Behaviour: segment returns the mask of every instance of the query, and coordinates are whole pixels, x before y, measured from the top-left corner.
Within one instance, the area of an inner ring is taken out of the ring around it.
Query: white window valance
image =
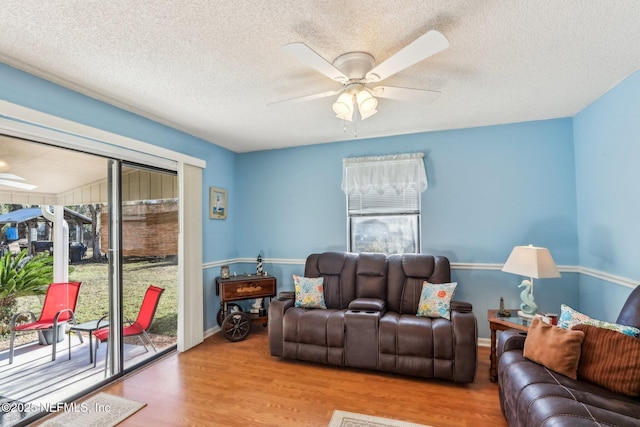
[[[428,185],[424,163],[424,153],[410,153],[396,155],[353,158],[343,158],[343,174],[342,189],[347,195],[360,194],[385,194],[391,189],[398,194],[411,190],[421,192],[425,191]]]

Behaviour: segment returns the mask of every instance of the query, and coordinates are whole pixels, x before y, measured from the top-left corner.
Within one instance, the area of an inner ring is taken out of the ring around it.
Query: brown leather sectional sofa
[[[498,342],[498,372],[500,405],[510,427],[551,426],[557,427],[640,426],[640,397],[634,397],[615,392],[579,378],[575,380],[554,372],[537,363],[531,361],[523,356],[525,335],[515,330],[501,332]],[[621,311],[616,323],[640,328],[640,285],[631,293]]]
[[[451,319],[416,316],[423,281],[438,284],[451,282],[449,261],[446,257],[426,255],[391,255],[364,253],[327,252],[308,256],[306,261],[304,277],[324,277],[324,297],[327,309],[294,307],[294,292],[284,292],[269,304],[269,338],[270,352],[274,356],[334,365],[369,369],[428,378],[437,378],[463,383],[473,382],[477,363],[477,325],[470,303],[451,301]]]

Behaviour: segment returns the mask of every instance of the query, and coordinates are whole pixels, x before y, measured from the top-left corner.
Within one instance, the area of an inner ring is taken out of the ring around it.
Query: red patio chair
[[[146,291],[139,312],[135,321],[127,320],[128,325],[123,326],[123,337],[138,336],[146,350],[148,350],[145,342],[143,336],[151,346],[156,353],[157,351],[150,338],[147,332],[151,325],[159,302],[160,297],[165,289],[150,285]],[[97,353],[99,344],[108,340],[109,334],[109,326],[95,330],[93,334],[96,338],[96,342],[94,358],[94,366],[96,365]],[[105,359],[105,370],[107,364],[108,350]]]
[[[52,362],[56,357],[56,345],[58,341],[58,327],[69,322],[76,324],[75,313],[79,291],[82,282],[71,282],[69,283],[54,283],[50,284],[47,290],[41,314],[37,321],[33,312],[24,312],[18,313],[12,316],[10,327],[10,345],[9,364],[13,364],[14,352],[14,341],[16,332],[24,332],[52,330],[53,339],[52,348]],[[24,324],[16,325],[19,318],[28,314],[32,322]],[[83,342],[82,335],[78,334],[81,343]]]

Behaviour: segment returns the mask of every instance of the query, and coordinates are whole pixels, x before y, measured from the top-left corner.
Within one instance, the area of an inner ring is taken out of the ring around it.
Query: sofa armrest
[[[473,308],[471,303],[466,302],[462,301],[451,301],[450,303],[451,309],[452,311],[465,312],[472,312]]]
[[[507,329],[509,330],[502,331],[499,336],[496,350],[497,352],[497,360],[499,360],[501,355],[506,351],[515,350],[523,350],[526,336],[526,333],[515,329]]]
[[[477,365],[477,344],[478,340],[477,329],[477,322],[475,314],[471,311],[463,311],[451,310],[451,319],[455,344],[454,362],[455,368],[456,382],[467,383],[473,382],[475,376]]]
[[[283,356],[284,332],[283,318],[286,311],[290,308],[294,306],[294,295],[282,295],[286,292],[281,292],[278,298],[271,301],[268,308],[268,330],[270,353],[274,356]]]
[[[386,312],[386,302],[383,300],[375,298],[357,298],[349,303],[348,309],[356,311],[358,310],[363,311],[375,311],[383,313]]]
[[[295,291],[283,291],[279,293],[277,299],[280,300],[294,299],[295,297]]]

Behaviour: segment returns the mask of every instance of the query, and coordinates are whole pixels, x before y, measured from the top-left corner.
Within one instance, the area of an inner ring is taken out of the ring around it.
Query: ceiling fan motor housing
[[[342,72],[352,81],[359,81],[363,80],[368,72],[374,68],[375,64],[375,58],[370,54],[363,52],[350,52],[337,57],[333,63],[336,68]]]

